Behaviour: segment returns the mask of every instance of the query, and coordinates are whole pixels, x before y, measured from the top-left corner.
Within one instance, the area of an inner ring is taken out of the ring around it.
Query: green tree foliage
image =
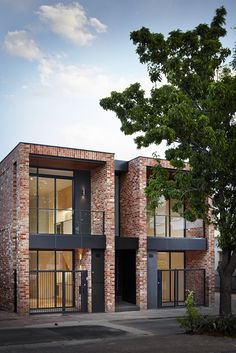
[[[163,140],[167,141],[166,159],[170,161],[175,170],[174,176],[170,179],[168,173],[161,168],[160,164],[155,168],[146,191],[153,209],[157,206],[160,195],[177,199],[176,210],[182,202],[186,202],[186,207],[184,215],[189,221],[200,217],[215,224],[220,232],[219,244],[222,249],[222,260],[219,266],[219,272],[221,280],[221,291],[220,310],[221,314],[229,314],[231,310],[231,276],[236,266],[236,100],[235,51],[230,64],[231,51],[223,46],[220,39],[226,35],[225,23],[226,13],[225,7],[218,8],[211,24],[200,24],[195,29],[184,32],[177,30],[170,32],[166,39],[161,33],[152,33],[145,27],[131,33],[131,38],[137,49],[137,53],[142,64],[146,64],[150,78],[153,83],[160,81],[165,77],[168,83],[158,87],[154,86],[150,93],[150,96],[146,96],[139,83],[132,84],[121,93],[111,92],[110,97],[104,98],[100,101],[101,106],[106,110],[114,111],[121,122],[121,130],[128,135],[136,134],[135,141],[138,147],[144,147],[154,144],[159,145]],[[189,172],[182,171],[187,161],[189,165]]]

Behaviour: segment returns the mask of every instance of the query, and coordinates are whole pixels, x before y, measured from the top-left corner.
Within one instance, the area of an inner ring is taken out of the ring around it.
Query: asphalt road
[[[40,328],[32,328],[10,329],[0,330],[0,352],[11,353],[76,353],[80,352],[85,353],[151,353],[149,352],[161,353],[236,353],[236,339],[223,338],[219,337],[198,336],[184,335],[175,319],[146,319],[144,320],[123,320],[107,322],[106,324],[96,324],[72,326]]]

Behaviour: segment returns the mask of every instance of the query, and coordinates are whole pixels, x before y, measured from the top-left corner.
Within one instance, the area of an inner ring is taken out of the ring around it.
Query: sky
[[[170,31],[179,28],[183,30],[192,29],[200,23],[210,23],[216,8],[224,5],[227,11],[227,26],[228,34],[224,41],[225,46],[233,48],[236,38],[236,0],[82,0],[77,1],[31,0],[0,0],[0,104],[1,108],[0,123],[0,161],[20,142],[29,142],[101,151],[114,152],[117,159],[128,160],[140,155],[150,157],[154,151],[164,158],[165,144],[137,150],[132,136],[125,136],[120,130],[121,124],[113,112],[106,112],[99,106],[99,100],[109,95],[112,90],[121,91],[132,83],[141,82],[143,88],[148,92],[151,87],[145,66],[140,64],[134,46],[130,40],[130,32],[145,26],[154,32],[160,32],[167,36]]]

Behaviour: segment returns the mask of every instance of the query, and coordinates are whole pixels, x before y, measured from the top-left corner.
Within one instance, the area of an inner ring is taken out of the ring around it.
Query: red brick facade
[[[101,162],[91,169],[91,211],[104,211],[106,244],[104,266],[105,311],[110,312],[115,311],[115,179],[114,154],[108,153],[89,151],[67,148],[20,143],[0,164],[0,207],[1,211],[0,218],[0,308],[12,311],[17,302],[17,312],[24,314],[29,312],[29,168],[31,156],[48,156],[80,161]],[[136,256],[136,304],[142,309],[147,309],[147,229],[145,188],[147,179],[147,167],[155,165],[155,159],[139,157],[128,162],[128,172],[120,174],[120,232],[122,237],[136,237],[140,240]],[[206,236],[208,240],[208,250],[186,252],[186,267],[192,268],[197,267],[206,268],[206,284],[208,303],[212,304],[214,300],[214,238],[212,230],[209,226],[206,230]],[[80,263],[80,249],[76,249],[75,254],[75,269],[80,266],[88,271],[88,311],[92,311],[91,249],[84,249],[82,259]],[[17,297],[14,296],[14,270],[17,274],[16,286],[17,290]],[[193,230],[189,231],[189,236],[193,237],[204,233],[197,229],[198,235]],[[92,227],[96,228],[98,223],[95,217],[92,221]],[[162,165],[167,168],[171,167],[167,161],[162,161]]]
[[[139,237],[139,249],[137,253],[136,262],[137,275],[136,282],[137,304],[143,309],[147,308],[147,220],[146,216],[147,210],[147,202],[144,190],[147,182],[147,167],[153,167],[156,162],[153,158],[139,157],[128,162],[128,173],[121,176],[121,185],[120,189],[121,195],[121,236],[128,237]],[[186,268],[192,269],[201,268],[206,270],[206,302],[209,306],[214,304],[214,292],[215,288],[214,269],[214,230],[213,226],[204,226],[201,219],[192,224],[187,222],[186,236],[192,238],[201,238],[206,236],[208,245],[207,251],[186,251]],[[168,161],[162,160],[161,165],[166,168],[172,167]]]

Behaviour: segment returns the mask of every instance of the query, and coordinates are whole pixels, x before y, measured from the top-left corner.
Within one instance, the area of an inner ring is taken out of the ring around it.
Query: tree
[[[179,207],[181,203],[186,202],[186,208],[183,215],[190,221],[200,217],[209,222],[214,223],[220,232],[219,245],[222,249],[222,260],[219,264],[218,269],[220,277],[220,314],[231,314],[231,276],[236,267],[236,82],[235,69],[236,58],[234,53],[232,62],[230,63],[231,50],[223,47],[220,39],[226,35],[225,23],[226,13],[225,7],[220,7],[216,12],[210,25],[200,24],[192,30],[184,32],[177,30],[170,32],[166,39],[161,33],[152,33],[145,27],[131,33],[131,39],[137,47],[137,53],[142,64],[146,64],[150,78],[153,83],[160,82],[165,76],[168,83],[158,88],[155,84],[147,98],[139,83],[132,84],[121,93],[111,92],[110,97],[101,99],[100,104],[104,109],[114,111],[121,122],[121,130],[128,135],[136,134],[135,141],[138,147],[146,147],[153,143],[159,145],[163,140],[167,141],[166,157],[175,169],[174,177],[170,179],[167,172],[158,164],[154,171],[145,192],[151,200],[150,204],[153,209],[157,206],[160,195],[177,199],[175,210]],[[187,161],[189,165],[189,173],[182,171]]]

